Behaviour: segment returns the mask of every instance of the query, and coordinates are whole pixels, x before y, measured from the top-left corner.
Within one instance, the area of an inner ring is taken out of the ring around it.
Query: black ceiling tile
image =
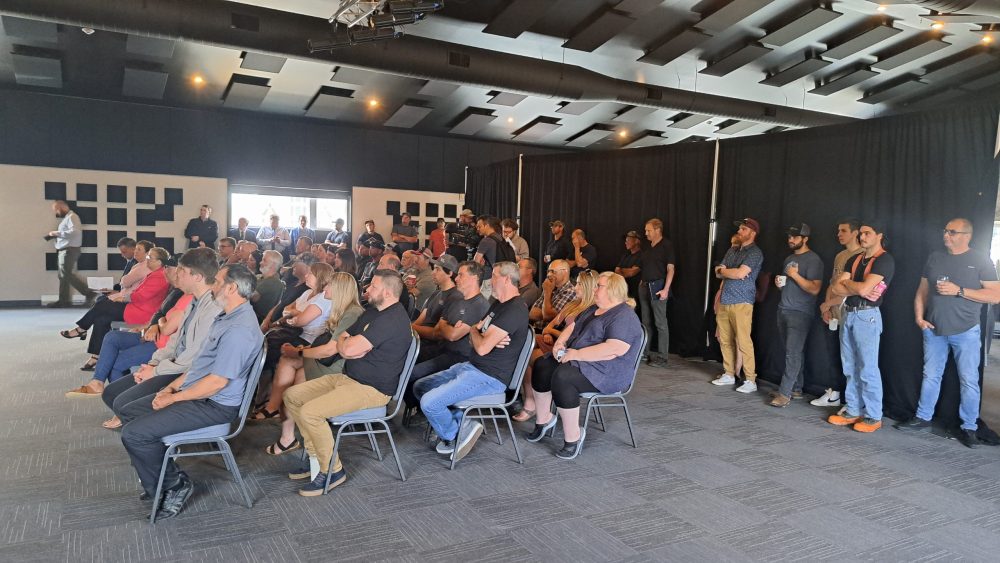
[[[497,119],[494,110],[483,108],[469,107],[456,117],[450,124],[450,131],[452,134],[465,135],[473,135],[477,133],[492,122]]]
[[[422,87],[416,92],[420,95],[443,98],[451,95],[454,91],[458,89],[459,85],[451,83],[436,81],[426,81]]]
[[[122,90],[122,96],[162,100],[169,75],[165,72],[158,70],[153,70],[138,68],[127,65],[124,71]]]
[[[270,88],[269,79],[261,77],[237,74],[233,74],[229,83],[222,96],[224,106],[229,108],[242,109],[256,109],[262,103]]]
[[[15,79],[18,84],[24,86],[34,86],[50,88],[61,88],[63,84],[63,70],[61,56],[58,52],[42,52],[36,49],[21,49],[11,54]]]
[[[890,25],[880,24],[850,35],[835,43],[828,45],[828,49],[820,54],[825,58],[839,60],[854,56],[864,52],[876,45],[898,34],[901,30]]]
[[[581,115],[601,104],[601,102],[577,101],[572,102],[560,102],[560,108],[555,111],[558,113],[562,113],[572,115]]]
[[[735,26],[744,20],[752,16],[762,8],[769,4],[774,0],[730,0],[719,8],[707,13],[703,13],[703,18],[696,24],[698,28],[712,32],[722,32]]]
[[[34,41],[39,41],[49,43],[58,43],[58,25],[54,23],[16,17],[15,16],[3,15],[0,19],[2,19],[3,28],[7,36]]]
[[[427,103],[421,100],[408,100],[404,104],[399,107],[383,124],[390,127],[405,128],[412,128],[432,112],[434,108],[430,107]]]
[[[826,96],[861,83],[879,74],[867,68],[858,68],[849,71],[810,90],[809,93],[816,95],[821,95]]]
[[[879,54],[877,62],[872,64],[871,67],[882,71],[888,71],[913,62],[919,59],[934,53],[951,45],[951,44],[936,38],[932,38],[924,36],[920,42],[908,44],[906,48],[887,51]]]
[[[561,127],[560,119],[542,116],[533,120],[526,125],[515,131],[513,137],[519,140],[532,142],[537,141]]]
[[[707,67],[699,71],[700,73],[713,76],[724,76],[749,63],[771,52],[772,50],[755,42],[751,42],[717,60],[710,62]]]
[[[918,92],[930,84],[922,82],[915,77],[909,76],[887,87],[880,87],[877,90],[866,92],[866,95],[857,101],[870,104],[876,104],[895,99],[899,99],[908,97]]]

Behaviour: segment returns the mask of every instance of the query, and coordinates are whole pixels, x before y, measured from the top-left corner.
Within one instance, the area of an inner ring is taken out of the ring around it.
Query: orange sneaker
[[[856,423],[860,420],[860,416],[852,416],[844,414],[835,414],[828,417],[827,421],[831,424],[838,426],[847,426],[852,425]]]
[[[870,433],[875,431],[881,428],[882,424],[881,420],[877,420],[870,418],[865,418],[860,421],[856,422],[853,427],[854,430],[859,432]]]

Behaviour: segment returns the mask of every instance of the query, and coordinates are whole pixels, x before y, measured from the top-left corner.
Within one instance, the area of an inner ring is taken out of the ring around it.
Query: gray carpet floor
[[[631,400],[639,447],[632,449],[621,413],[608,414],[608,433],[591,428],[581,458],[567,463],[552,456],[557,443],[522,444],[526,463],[517,465],[509,440],[502,447],[484,438],[454,472],[422,443],[418,429],[395,432],[409,480],[401,483],[390,458],[378,463],[361,437],[348,439],[342,452],[349,480],[327,497],[301,498],[285,472],[291,460],[266,456],[261,450],[278,435],[274,424],[251,425],[232,445],[256,502],[247,510],[219,457],[181,463],[196,482],[196,493],[180,517],[150,527],[135,476],[117,434],[98,426],[108,414],[99,399],[67,399],[62,394],[87,379],[77,368],[85,358],[83,343],[58,338],[57,330],[69,327],[81,311],[0,310],[0,561],[472,561],[663,561],[827,560],[864,561],[996,560],[1000,551],[1000,448],[970,449],[935,435],[912,435],[886,428],[869,436],[827,425],[822,411],[800,400],[784,410],[767,407],[765,389],[748,397],[707,383],[719,370],[718,364],[678,361],[668,370],[643,368]]]

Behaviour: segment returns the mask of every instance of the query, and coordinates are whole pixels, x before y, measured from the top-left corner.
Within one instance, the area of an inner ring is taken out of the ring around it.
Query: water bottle
[[[839,319],[835,317],[831,319],[829,323],[828,322],[828,327],[830,331],[837,331],[839,326]]]

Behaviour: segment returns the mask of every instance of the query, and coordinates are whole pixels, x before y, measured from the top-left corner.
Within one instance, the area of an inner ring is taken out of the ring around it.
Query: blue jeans
[[[421,379],[414,385],[414,393],[429,423],[441,439],[452,440],[457,437],[461,421],[461,411],[450,407],[460,401],[481,395],[503,393],[507,388],[505,384],[495,378],[480,371],[469,362],[462,362],[436,374]]]
[[[99,360],[95,367],[93,379],[99,381],[113,382],[119,378],[132,367],[140,365],[149,361],[156,349],[155,342],[144,342],[138,333],[126,331],[112,330],[105,335],[100,350]]]
[[[939,396],[942,377],[950,350],[954,355],[960,383],[960,400],[959,415],[962,421],[961,429],[976,430],[980,403],[979,370],[981,343],[981,326],[977,325],[964,332],[949,336],[938,336],[930,329],[923,330],[924,361],[923,378],[916,417],[928,421],[932,419]]]
[[[883,328],[882,318],[878,308],[847,313],[840,332],[841,346],[841,356],[846,382],[845,392],[846,404],[846,416],[862,416],[876,420],[882,420],[882,405],[883,391],[881,375],[878,364],[880,336]]]

